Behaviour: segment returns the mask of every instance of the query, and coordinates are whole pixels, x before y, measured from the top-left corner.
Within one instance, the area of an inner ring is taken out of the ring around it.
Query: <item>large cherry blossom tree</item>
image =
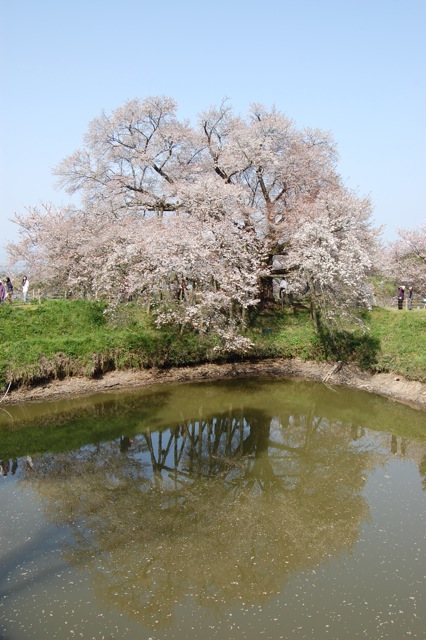
[[[349,315],[358,307],[370,307],[372,300],[372,291],[366,280],[366,275],[373,265],[373,258],[377,245],[378,231],[374,231],[371,226],[371,204],[368,198],[360,199],[350,191],[338,187],[323,190],[314,201],[308,200],[299,204],[299,212],[300,218],[295,227],[286,233],[293,232],[289,239],[288,268],[291,273],[290,280],[295,291],[304,289],[310,298],[313,315],[318,322],[320,318],[330,321]]]
[[[80,196],[80,207],[59,210],[49,206],[29,209],[26,215],[16,215],[22,239],[8,248],[12,260],[27,260],[28,269],[53,282],[61,278],[69,288],[113,301],[137,297],[145,300],[154,308],[158,322],[172,322],[206,331],[215,329],[231,344],[245,326],[247,309],[272,296],[272,262],[275,254],[284,254],[289,287],[309,295],[315,312],[328,315],[351,306],[370,303],[365,280],[376,235],[370,224],[371,204],[345,189],[336,170],[337,151],[329,133],[310,129],[298,130],[292,121],[276,110],[253,105],[246,119],[236,115],[226,102],[201,114],[195,127],[177,118],[177,105],[171,98],[157,97],[130,101],[109,115],[103,113],[90,124],[81,148],[61,162],[55,171],[61,188]],[[193,285],[183,301],[176,298],[176,282],[189,279]]]

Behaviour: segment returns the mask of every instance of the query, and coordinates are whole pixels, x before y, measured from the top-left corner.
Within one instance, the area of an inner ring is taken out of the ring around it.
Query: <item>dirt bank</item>
[[[113,371],[98,379],[90,379],[81,377],[69,378],[30,388],[21,388],[8,393],[2,400],[3,404],[19,403],[33,401],[42,401],[75,395],[86,395],[119,388],[142,386],[162,383],[203,379],[224,379],[234,377],[260,376],[269,377],[295,377],[322,381],[328,385],[341,385],[359,389],[389,397],[396,401],[414,406],[426,410],[426,384],[407,380],[396,374],[369,374],[349,365],[333,366],[328,363],[305,362],[300,360],[278,360],[274,359],[253,363],[249,362],[233,364],[207,364],[191,367],[176,368],[164,370],[157,369],[143,370]]]

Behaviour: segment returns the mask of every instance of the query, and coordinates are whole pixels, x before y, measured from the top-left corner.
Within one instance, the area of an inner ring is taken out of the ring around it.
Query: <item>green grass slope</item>
[[[293,311],[277,306],[277,310],[253,314],[247,334],[255,345],[250,354],[222,354],[216,350],[214,337],[202,336],[192,331],[182,333],[170,328],[157,329],[148,315],[137,305],[123,305],[113,319],[105,314],[105,304],[91,301],[52,300],[30,305],[1,305],[0,310],[0,334],[3,338],[0,353],[0,384],[3,389],[8,385],[35,384],[55,378],[77,375],[96,376],[113,369],[181,366],[210,361],[223,361],[227,359],[261,359],[269,357],[351,361],[366,369],[374,371],[393,371],[413,380],[426,381],[426,310],[401,311],[376,308],[369,314],[364,314],[364,321],[369,330],[364,332],[357,328],[347,328],[331,335],[327,331],[317,334],[306,310]]]

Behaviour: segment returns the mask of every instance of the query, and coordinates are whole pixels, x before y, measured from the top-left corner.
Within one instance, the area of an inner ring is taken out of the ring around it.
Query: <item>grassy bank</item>
[[[3,341],[0,357],[0,384],[3,389],[8,385],[34,384],[71,375],[97,376],[109,370],[115,369],[181,366],[204,362],[223,361],[227,358],[242,359],[240,354],[224,355],[214,349],[216,343],[212,337],[201,336],[193,332],[181,334],[171,329],[157,329],[139,306],[123,306],[118,315],[113,318],[107,317],[103,303],[82,301],[46,301],[41,304],[1,306],[0,311],[0,329]],[[288,308],[278,308],[273,312],[253,315],[248,333],[255,345],[249,357],[255,359],[270,357],[301,358],[307,360],[339,360],[350,361],[372,371],[393,371],[413,380],[426,381],[426,310],[403,311],[376,309],[364,317],[370,331],[363,333],[358,329],[345,330],[331,336],[324,330],[320,335],[315,332],[307,311],[303,310],[293,313]]]

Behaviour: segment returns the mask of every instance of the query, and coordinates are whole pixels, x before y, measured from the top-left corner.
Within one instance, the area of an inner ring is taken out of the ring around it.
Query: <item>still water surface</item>
[[[252,380],[172,385],[52,403],[10,407],[0,413],[0,636],[1,640],[100,639],[159,640],[195,638],[229,640],[251,639],[389,639],[425,638],[426,514],[426,414],[369,394],[300,381]]]

